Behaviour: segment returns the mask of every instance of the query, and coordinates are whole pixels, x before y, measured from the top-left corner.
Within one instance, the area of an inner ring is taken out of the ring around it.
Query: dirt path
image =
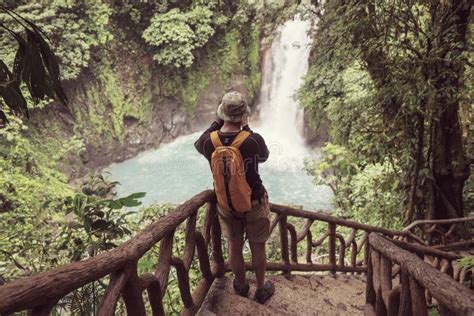
[[[359,276],[345,275],[294,275],[291,281],[282,276],[270,276],[269,278],[274,282],[276,290],[275,295],[263,305],[259,304],[252,300],[255,290],[255,279],[250,280],[251,288],[249,298],[244,298],[234,294],[232,287],[232,276],[222,278],[215,281],[198,315],[327,315],[363,315],[365,284],[364,278]]]

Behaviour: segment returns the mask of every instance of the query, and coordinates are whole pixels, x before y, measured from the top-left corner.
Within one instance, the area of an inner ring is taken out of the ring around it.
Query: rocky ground
[[[350,275],[327,275],[305,274],[307,275],[293,275],[291,281],[282,276],[270,276],[269,278],[274,282],[276,290],[274,296],[263,305],[259,304],[252,299],[255,291],[255,279],[250,280],[251,287],[248,299],[235,294],[232,288],[232,276],[216,279],[198,315],[363,315],[365,284],[365,277]]]

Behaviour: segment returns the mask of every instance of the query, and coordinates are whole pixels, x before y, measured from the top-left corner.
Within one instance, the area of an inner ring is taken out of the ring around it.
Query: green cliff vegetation
[[[60,60],[63,82],[70,99],[71,116],[53,102],[43,102],[36,105],[29,99],[33,119],[27,122],[20,118],[15,119],[13,124],[3,131],[8,137],[1,138],[5,161],[16,155],[13,149],[18,147],[17,142],[29,144],[23,150],[35,158],[30,159],[40,168],[57,169],[53,166],[61,158],[65,164],[68,157],[67,151],[60,157],[55,156],[70,142],[78,145],[68,149],[76,159],[86,145],[107,150],[107,146],[127,145],[123,142],[127,134],[126,119],[136,120],[138,124],[147,125],[153,117],[152,112],[161,107],[160,102],[163,97],[173,98],[178,107],[191,116],[201,94],[205,92],[211,81],[220,81],[224,87],[229,84],[233,76],[242,75],[250,97],[254,96],[259,86],[259,43],[265,18],[261,7],[244,2],[233,5],[217,2],[172,2],[160,5],[149,3],[115,6],[107,3],[83,1],[56,1],[41,3],[24,1],[11,3],[5,0],[3,4],[40,26],[51,40],[53,50]],[[184,15],[186,22],[185,33],[200,42],[196,45],[181,41],[182,33],[161,34],[159,20],[167,21],[169,27],[183,20],[180,14]],[[2,33],[0,55],[7,64],[12,65],[16,45],[7,34]],[[185,70],[178,63],[154,61],[149,57],[164,54],[170,50],[187,59]],[[164,39],[163,43],[146,39],[151,35],[176,36],[179,40]],[[2,14],[2,22],[19,31],[12,17]],[[56,179],[64,184],[68,180],[61,176]],[[169,16],[177,14],[177,20]],[[13,191],[23,191],[20,187]],[[2,191],[2,196],[10,193]],[[4,169],[7,174],[11,171]]]
[[[468,150],[472,150],[472,124],[470,117],[472,112],[472,29],[469,4],[462,1],[403,1],[399,2],[347,1],[327,1],[324,6],[311,58],[311,66],[298,96],[315,124],[320,120],[329,120],[331,140],[323,149],[324,160],[318,162],[308,161],[307,169],[315,178],[315,182],[328,184],[333,189],[339,213],[365,222],[396,228],[415,219],[428,218],[449,218],[464,216],[472,203],[472,185],[465,185],[469,175],[470,161]]]
[[[167,1],[158,3],[153,1],[125,1],[121,4],[99,1],[60,0],[39,2],[2,0],[1,4],[33,22],[43,30],[60,62],[62,83],[69,99],[68,109],[52,99],[36,103],[26,94],[31,120],[11,114],[0,100],[0,105],[5,111],[10,123],[0,129],[0,244],[0,284],[19,277],[46,270],[58,265],[87,258],[114,247],[142,228],[148,222],[168,212],[171,206],[159,206],[141,209],[138,215],[125,213],[122,208],[138,206],[139,195],[117,200],[113,193],[116,183],[109,183],[98,175],[72,186],[68,182],[101,164],[83,165],[101,155],[106,163],[110,163],[117,152],[128,151],[130,131],[127,125],[131,122],[143,130],[154,124],[158,143],[168,128],[161,117],[178,111],[191,120],[202,96],[212,84],[218,84],[221,90],[230,88],[235,80],[241,81],[250,99],[254,99],[260,86],[261,39],[281,21],[277,16],[282,5],[277,2],[268,6],[256,1]],[[74,292],[58,304],[80,313],[86,313],[98,303],[104,285],[96,284]],[[11,68],[17,45],[7,32],[1,30],[0,58]],[[13,17],[7,14],[0,14],[0,22],[17,32],[22,31]],[[178,310],[178,292],[176,288],[166,303]],[[150,254],[139,263],[144,269],[155,264]],[[169,287],[177,286],[175,277]]]

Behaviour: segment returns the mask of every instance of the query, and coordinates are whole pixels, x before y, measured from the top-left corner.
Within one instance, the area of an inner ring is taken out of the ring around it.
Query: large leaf
[[[129,199],[137,199],[142,198],[146,196],[146,192],[135,192],[137,193],[130,194],[130,195],[125,198]]]
[[[4,62],[0,60],[0,94],[4,100],[6,105],[12,110],[13,114],[19,115],[20,114],[28,116],[27,106],[26,101],[23,96],[19,87],[18,82],[16,82],[13,75],[10,71],[7,66]]]
[[[123,206],[130,207],[134,207],[138,206],[142,204],[141,202],[135,199],[125,198],[120,199],[120,203],[121,202]]]
[[[121,209],[123,206],[120,201],[116,200],[111,200],[113,201],[110,201],[108,206],[112,209]]]
[[[14,115],[23,115],[28,118],[28,110],[26,101],[21,91],[20,86],[21,81],[25,82],[32,97],[35,102],[41,99],[51,98],[59,101],[66,106],[68,101],[61,84],[60,79],[60,74],[59,61],[55,54],[53,53],[45,39],[46,35],[40,28],[30,21],[24,18],[5,7],[0,4],[0,10],[5,12],[13,18],[15,22],[22,26],[26,34],[26,41],[20,33],[15,32],[0,22],[0,27],[8,31],[17,42],[18,46],[13,66],[13,74],[8,68],[4,62],[0,60],[0,94],[4,100],[7,107],[10,108]],[[0,121],[7,123],[7,118],[4,111],[0,107]]]
[[[40,33],[42,33],[38,27],[31,22],[27,21],[32,27],[34,31],[36,36],[35,38],[39,47],[42,58],[47,71],[49,76],[49,82],[48,82],[51,94],[51,97],[56,96],[56,99],[58,99],[65,105],[67,105],[68,101],[66,96],[63,90],[60,80],[60,74],[59,61],[56,55],[52,51],[49,46],[43,38]]]

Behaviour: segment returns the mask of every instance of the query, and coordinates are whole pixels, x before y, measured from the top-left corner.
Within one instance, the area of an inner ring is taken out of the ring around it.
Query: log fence
[[[145,315],[148,308],[153,315],[166,315],[163,298],[167,290],[171,269],[175,269],[183,308],[182,315],[193,315],[198,311],[215,279],[231,269],[224,258],[219,222],[217,216],[215,197],[213,191],[208,190],[200,193],[178,207],[168,215],[149,225],[128,241],[116,248],[85,260],[61,266],[55,269],[13,281],[0,287],[0,315],[7,315],[19,311],[29,311],[31,315],[49,315],[59,300],[73,291],[98,280],[107,285],[105,292],[97,309],[97,314],[101,316],[114,315],[120,298],[122,300],[128,315]],[[267,270],[281,272],[289,278],[294,271],[328,271],[334,273],[368,273],[374,275],[372,261],[384,254],[373,240],[379,234],[391,240],[393,247],[419,250],[423,241],[410,230],[396,231],[350,221],[321,212],[312,212],[270,203],[273,218],[270,226],[272,233],[279,235],[278,242],[280,260],[267,262]],[[451,263],[457,256],[438,249],[424,247],[424,254],[433,256],[434,268],[450,273],[454,279],[463,280],[469,275],[467,271],[454,271]],[[159,249],[155,270],[138,275],[138,261],[158,243]],[[412,282],[401,265],[401,273],[390,267],[390,262],[400,263],[393,259],[383,259],[382,272],[384,276],[399,276],[406,282]],[[176,231],[181,224],[185,225],[184,249],[181,257],[173,255],[173,244]],[[201,278],[193,290],[191,289],[189,273],[193,266],[198,267]],[[391,284],[384,278],[380,288],[385,300],[389,301]],[[207,204],[202,227],[197,227],[199,209]],[[312,229],[314,224],[326,226],[324,233],[314,238],[319,229]],[[326,262],[313,258],[316,253],[328,258]],[[418,287],[410,293],[421,293]],[[246,268],[252,269],[250,262],[246,262]],[[438,300],[438,293],[431,293]],[[411,300],[420,299],[420,295]]]
[[[437,247],[445,249],[451,249],[453,246],[457,248],[462,247],[469,247],[474,245],[474,240],[469,240],[460,242],[450,243],[450,240],[458,229],[462,231],[470,230],[474,229],[474,216],[448,219],[426,220],[418,220],[413,222],[406,227],[405,227],[403,231],[407,231],[412,233],[430,245],[437,245]]]
[[[438,269],[419,258],[425,255],[431,255],[447,262],[458,259],[458,255],[423,246],[410,244],[394,240],[390,240],[378,234],[371,233],[369,237],[369,261],[367,272],[366,304],[364,310],[364,315],[428,315],[429,305],[437,305],[441,315],[474,315],[474,292],[469,289]],[[393,277],[398,275],[398,279]]]

